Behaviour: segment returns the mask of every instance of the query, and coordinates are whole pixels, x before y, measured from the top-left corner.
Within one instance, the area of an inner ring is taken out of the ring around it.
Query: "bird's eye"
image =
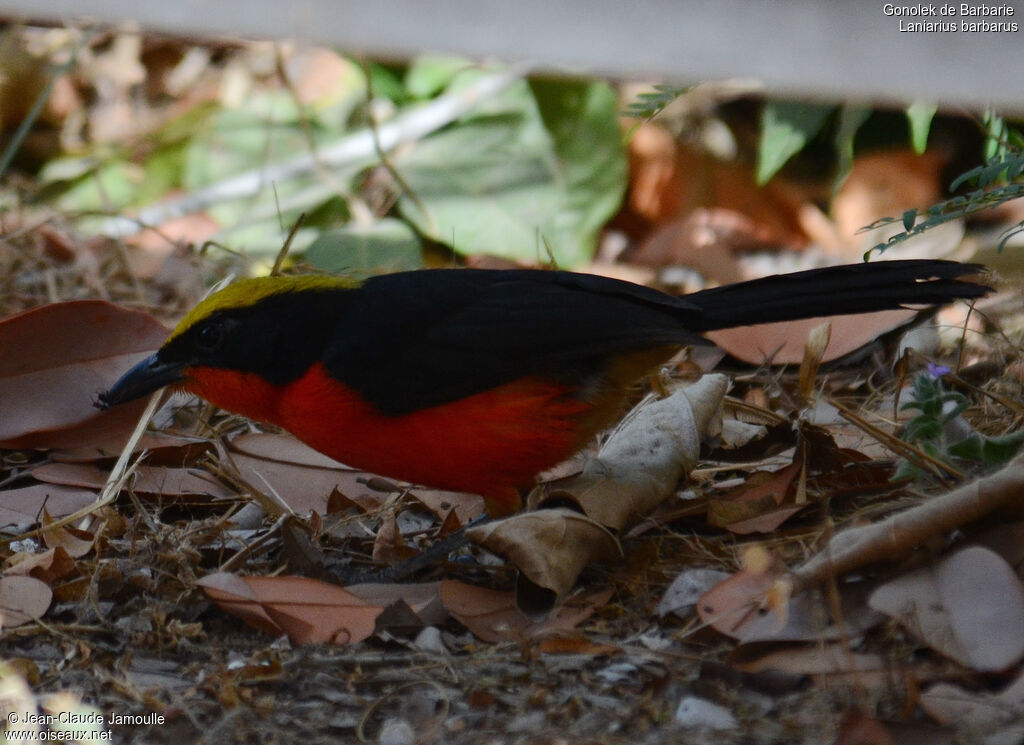
[[[222,324],[216,323],[208,323],[199,330],[197,341],[197,345],[200,351],[207,353],[217,352],[223,344],[225,337],[225,330]]]

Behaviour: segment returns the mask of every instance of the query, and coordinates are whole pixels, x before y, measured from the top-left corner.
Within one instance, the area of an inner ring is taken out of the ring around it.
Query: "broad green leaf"
[[[343,272],[357,276],[367,276],[375,274],[420,268],[422,264],[422,252],[419,238],[406,224],[397,219],[385,218],[369,226],[349,225],[323,233],[307,248],[305,256],[306,262],[320,269],[330,272]]]
[[[182,185],[190,191],[215,183],[244,172],[286,159],[300,153],[308,153],[315,144],[337,137],[341,133],[317,125],[315,120],[303,121],[292,97],[284,92],[254,94],[241,108],[219,111],[209,119],[205,128],[190,140],[185,151]],[[244,226],[248,235],[254,234],[249,229],[266,218],[274,217],[272,233],[259,241],[261,245],[281,244],[280,225],[294,219],[299,212],[312,210],[334,195],[333,184],[326,184],[317,173],[274,182],[268,180],[256,196],[218,203],[209,209],[210,214],[228,229]],[[333,173],[335,182],[344,184],[351,174]],[[232,244],[244,249],[249,247],[237,242],[240,232],[232,236]],[[276,219],[279,210],[282,218]]]
[[[828,106],[791,102],[770,102],[765,104],[762,120],[762,127],[756,175],[758,184],[763,184],[770,180],[786,162],[819,133],[832,109]]]
[[[835,144],[838,156],[838,168],[833,184],[833,194],[837,193],[849,175],[853,164],[855,135],[863,123],[867,120],[871,113],[870,107],[851,104],[845,104],[840,112],[839,122],[835,137]]]
[[[406,90],[413,98],[426,99],[435,96],[442,91],[454,80],[458,73],[470,67],[472,63],[464,58],[452,55],[427,54],[421,56],[414,60],[406,73],[404,81]]]
[[[371,63],[367,66],[373,97],[378,98],[386,98],[398,105],[406,103],[410,97],[404,86],[397,76],[389,67],[376,63]]]
[[[616,209],[624,189],[626,169],[613,92],[605,84],[555,83],[537,86],[541,105],[528,84],[521,81],[455,124],[427,138],[395,157],[395,165],[414,196],[404,192],[398,201],[402,212],[420,232],[465,254],[486,253],[524,260],[545,259],[547,246],[559,266],[572,267],[592,257],[598,229]],[[452,87],[468,82],[474,72],[461,74]]]
[[[913,149],[918,154],[924,153],[926,149],[932,120],[937,110],[937,105],[924,102],[914,102],[906,111],[910,133],[910,138]]]

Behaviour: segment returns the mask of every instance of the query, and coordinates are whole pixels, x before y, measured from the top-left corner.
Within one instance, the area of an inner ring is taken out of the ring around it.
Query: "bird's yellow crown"
[[[241,279],[210,295],[194,307],[179,323],[167,340],[169,342],[216,312],[223,310],[250,307],[269,297],[285,293],[337,289],[352,289],[360,286],[360,281],[354,278],[325,275],[308,274],[304,275],[276,276]]]

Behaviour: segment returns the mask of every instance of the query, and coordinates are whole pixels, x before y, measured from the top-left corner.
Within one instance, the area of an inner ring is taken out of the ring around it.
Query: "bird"
[[[379,275],[363,280],[334,275],[285,275],[241,279],[208,296],[186,314],[159,350],[127,371],[95,402],[100,409],[122,404],[168,386],[184,389],[224,409],[283,428],[318,451],[349,466],[414,484],[481,495],[492,518],[514,513],[538,474],[570,457],[621,415],[631,387],[685,346],[705,342],[700,335],[711,330],[830,315],[853,314],[983,297],[991,288],[963,277],[983,272],[982,265],[923,259],[841,265],[770,276],[676,296],[618,279],[567,271],[535,269],[426,269]]]

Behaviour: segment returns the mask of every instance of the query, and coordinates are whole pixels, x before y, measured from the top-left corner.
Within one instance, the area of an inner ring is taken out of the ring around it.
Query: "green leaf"
[[[820,131],[832,109],[826,106],[791,102],[767,102],[764,108],[756,174],[757,184],[763,184],[772,178],[790,158],[802,149]]]
[[[987,470],[995,468],[1003,464],[1016,455],[1024,441],[1024,429],[1009,434],[991,437],[983,436],[975,433],[962,440],[949,448],[949,454],[968,460],[980,463]]]
[[[412,97],[422,99],[432,98],[441,92],[454,80],[458,73],[470,67],[471,63],[465,58],[452,55],[426,54],[419,57],[413,61],[405,76],[405,88]]]
[[[986,112],[984,118],[984,124],[988,138],[985,143],[984,158],[988,161],[998,156],[1005,154],[1006,141],[1008,133],[1007,126],[1003,118],[990,108]]]
[[[837,173],[833,182],[833,195],[837,193],[849,175],[853,164],[855,135],[863,123],[867,120],[871,113],[871,108],[863,106],[847,104],[840,111],[838,128],[835,137],[835,144],[838,155],[838,164]]]
[[[422,268],[422,252],[420,242],[414,231],[401,221],[393,218],[385,218],[369,226],[351,224],[322,233],[306,250],[305,261],[318,268],[333,273],[341,272],[361,277],[396,271]]]
[[[403,84],[391,69],[378,63],[370,63],[367,67],[370,87],[375,98],[385,98],[398,105],[404,104],[410,99],[410,95]]]
[[[934,104],[921,102],[915,102],[906,110],[910,132],[910,138],[913,149],[918,154],[925,153],[931,124],[938,107]]]
[[[460,121],[422,141],[395,157],[394,164],[413,194],[402,193],[398,207],[420,232],[463,253],[488,253],[515,259],[531,260],[544,259],[547,245],[559,266],[573,267],[592,257],[598,229],[616,211],[626,184],[626,164],[619,131],[615,94],[605,83],[560,82],[537,84],[536,93],[524,82],[517,83]],[[460,75],[453,87],[464,81],[473,72]]]
[[[204,129],[190,140],[185,149],[182,180],[184,188],[191,191],[270,163],[280,162],[298,154],[310,152],[314,144],[338,138],[339,131],[318,126],[316,120],[304,120],[292,97],[284,91],[255,94],[239,108],[219,111],[211,117]],[[280,245],[282,238],[280,226],[294,220],[300,212],[310,212],[335,195],[336,184],[346,184],[357,168],[354,164],[347,172],[333,171],[329,183],[313,173],[276,181],[266,181],[256,196],[216,203],[207,211],[228,230],[239,229],[232,234],[232,245],[249,250],[250,245],[240,237],[256,237],[256,243],[264,247]],[[257,225],[266,225],[270,232],[263,237],[253,230]]]

